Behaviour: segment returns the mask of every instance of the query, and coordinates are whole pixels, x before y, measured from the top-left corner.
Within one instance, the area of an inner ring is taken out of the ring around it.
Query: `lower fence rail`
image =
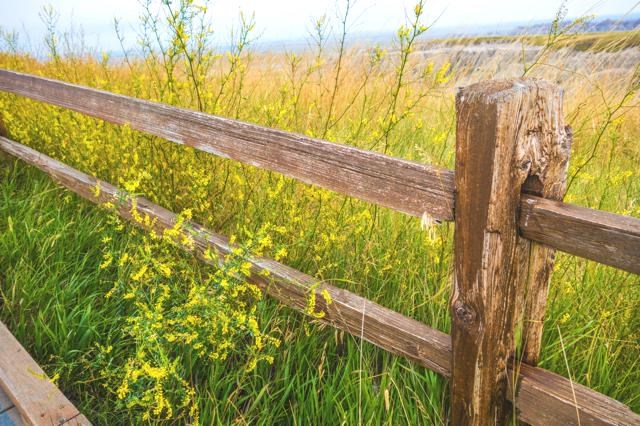
[[[405,357],[446,377],[451,376],[451,339],[449,335],[352,293],[323,282],[271,259],[254,257],[246,260],[252,264],[251,275],[248,279],[280,302],[304,313],[310,293],[316,291],[318,305],[326,314],[321,321],[352,334],[394,354]],[[579,424],[640,425],[640,415],[633,412],[624,404],[561,376],[543,369],[523,364],[508,365],[509,389],[507,397],[515,406],[518,419],[531,424]],[[144,225],[133,220],[132,213],[133,199],[126,192],[19,143],[0,136],[0,150],[22,160],[46,173],[63,186],[94,203],[114,203],[120,216],[144,228]],[[221,259],[233,249],[226,237],[216,234],[197,224],[190,223],[194,244],[192,253],[205,262],[212,263],[205,255],[207,249],[218,254]],[[153,229],[157,232],[172,228],[178,219],[174,213],[141,197],[135,197],[137,213],[150,216]],[[326,304],[320,293],[326,290],[330,294],[332,303]],[[100,191],[96,198],[94,189],[99,185]],[[264,271],[269,271],[269,276],[265,277]]]

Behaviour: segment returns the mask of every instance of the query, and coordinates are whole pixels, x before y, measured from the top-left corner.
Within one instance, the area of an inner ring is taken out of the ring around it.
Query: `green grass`
[[[96,424],[126,423],[131,421],[127,412],[115,410],[99,382],[95,368],[96,345],[111,343],[120,333],[119,305],[117,300],[105,299],[104,295],[111,287],[112,278],[98,268],[101,261],[100,240],[105,234],[113,236],[117,244],[129,244],[129,233],[119,233],[109,228],[106,213],[56,185],[41,172],[4,156],[0,186],[0,289],[2,297],[0,317],[49,375],[60,374],[59,385],[70,399]],[[279,333],[283,341],[273,365],[260,365],[256,371],[247,374],[233,362],[195,366],[194,373],[202,378],[198,389],[203,424],[237,422],[256,424],[355,424],[424,424],[443,423],[443,403],[447,394],[445,381],[435,374],[333,329],[311,324],[299,314],[268,299],[261,307],[261,322]],[[124,350],[128,342],[115,340],[114,351]]]
[[[103,298],[113,279],[98,268],[101,260],[100,240],[105,234],[113,236],[117,244],[128,245],[131,233],[119,233],[110,228],[105,214],[93,205],[60,188],[40,172],[19,162],[4,158],[0,187],[0,258],[2,306],[0,317],[50,375],[60,373],[60,387],[95,424],[129,423],[129,412],[115,410],[96,376],[94,361],[96,344],[114,343],[114,351],[126,351],[128,342],[120,337],[119,301]],[[279,333],[283,341],[272,366],[260,365],[256,371],[247,373],[232,361],[195,366],[203,424],[236,422],[256,424],[355,424],[441,424],[446,418],[447,385],[445,381],[437,375],[333,329],[311,325],[299,314],[268,300],[261,306],[260,317],[263,324]],[[567,353],[572,377],[602,392],[628,403],[637,411],[640,406],[640,393],[638,345],[640,287],[637,277],[561,255],[550,297],[550,307],[544,340],[543,365],[566,376],[563,353]],[[395,297],[404,310],[413,304],[412,299],[389,285],[385,294],[378,294],[376,299]]]

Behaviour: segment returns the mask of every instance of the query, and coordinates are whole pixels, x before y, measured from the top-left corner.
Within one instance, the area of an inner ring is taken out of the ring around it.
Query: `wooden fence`
[[[345,290],[329,285],[273,260],[257,257],[248,259],[252,265],[251,281],[282,303],[304,312],[310,292],[328,291],[333,302],[327,306],[321,296],[317,300],[325,322],[450,378],[452,424],[506,424],[513,406],[520,421],[532,424],[640,424],[640,416],[623,404],[561,376],[537,367],[547,294],[556,249],[640,275],[640,219],[562,203],[572,133],[563,123],[561,88],[539,80],[486,81],[459,90],[456,100],[457,127],[456,172],[269,128],[35,76],[0,69],[0,90],[42,101],[145,132],[216,155],[226,157],[415,216],[427,215],[437,220],[455,221],[455,261],[454,290],[451,300],[452,332],[451,336]],[[122,203],[124,191],[0,135],[0,149],[40,169],[66,187],[93,202],[116,202],[121,216],[131,220],[131,199]],[[214,247],[222,258],[233,249],[227,239],[193,223],[194,253],[204,261],[207,247]],[[136,199],[138,211],[153,218],[156,232],[173,227],[175,214],[143,198]],[[522,360],[514,360],[515,343],[514,330],[518,318],[524,318]],[[93,190],[99,182],[101,190],[97,198]]]

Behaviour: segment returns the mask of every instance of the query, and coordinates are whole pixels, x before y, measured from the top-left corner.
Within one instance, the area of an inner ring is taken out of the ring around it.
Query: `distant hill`
[[[640,15],[632,18],[602,18],[596,19],[588,23],[582,28],[580,28],[581,32],[600,32],[623,31],[629,31],[640,28]],[[510,32],[513,34],[544,34],[548,33],[551,27],[551,22],[516,27]],[[563,26],[572,22],[567,20],[562,22]]]
[[[421,38],[425,41],[438,42],[449,40],[469,39],[465,44],[472,44],[489,41],[509,41],[509,37],[525,35],[533,36],[548,34],[552,22],[547,20],[524,24],[523,22],[509,22],[486,25],[481,25],[458,27],[433,27]],[[640,28],[640,13],[634,13],[626,16],[620,15],[600,16],[580,27],[578,32],[585,33],[615,33],[628,32]],[[309,48],[309,40],[302,38],[295,39],[259,41],[253,45],[255,50],[262,51],[279,51],[283,50],[302,51]],[[378,32],[363,32],[352,34],[348,44],[353,45],[371,45],[375,44],[390,45],[395,36],[395,32],[386,31]],[[583,40],[586,45],[572,46],[580,50],[587,50],[593,48],[595,42],[603,37]],[[630,36],[630,40],[617,48],[640,45],[640,37],[634,34]],[[534,44],[544,44],[544,40],[538,40],[533,37],[530,41]],[[566,20],[561,24],[569,24],[572,20]],[[613,34],[609,37],[616,37]]]

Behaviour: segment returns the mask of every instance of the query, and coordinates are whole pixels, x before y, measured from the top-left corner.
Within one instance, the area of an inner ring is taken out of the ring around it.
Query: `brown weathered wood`
[[[518,417],[521,421],[533,425],[628,425],[640,426],[640,416],[632,411],[625,405],[611,398],[606,397],[580,384],[573,382],[559,375],[543,369],[522,364],[519,368],[518,382],[519,390],[517,394],[516,403]]]
[[[358,336],[362,336],[372,343],[384,349],[407,358],[446,377],[450,376],[451,339],[449,335],[382,307],[347,291],[326,284],[310,289],[315,281],[307,275],[272,260],[261,258],[250,259],[253,273],[251,279],[268,293],[283,303],[304,312],[310,292],[328,289],[334,302],[327,308],[321,295],[317,295],[318,309],[323,309],[327,314],[322,320]],[[577,403],[577,411],[570,380],[541,369],[522,365],[515,369],[509,365],[508,377],[516,377],[519,370],[522,379],[518,381],[518,390],[507,395],[510,400],[517,394],[516,404],[518,416],[532,424],[564,425],[577,423],[577,415],[582,419],[594,419],[593,424],[640,424],[640,417],[623,404],[583,386],[574,386]],[[119,202],[124,192],[103,181],[98,180],[19,143],[0,137],[0,149],[42,170],[68,189],[93,202]],[[190,224],[193,230],[194,254],[207,262],[203,255],[207,247],[217,248],[222,256],[229,251],[229,245],[225,237],[216,234],[196,224]],[[158,232],[173,227],[176,217],[173,213],[138,196],[137,207],[141,215],[148,214]],[[118,209],[121,216],[131,220],[130,202]],[[544,422],[535,421],[541,407],[548,411],[540,417]],[[94,189],[100,181],[100,199],[94,197]],[[262,274],[266,269],[272,279],[266,280]]]
[[[531,129],[527,129],[522,142],[528,151],[527,155],[532,159],[524,186],[525,190],[546,199],[562,200],[566,191],[566,180],[571,148],[572,136],[570,128],[564,124],[562,88],[550,86],[536,96],[545,96],[544,103],[537,101],[527,113],[531,115]],[[518,292],[521,301],[516,306],[516,321],[522,321],[522,360],[529,365],[537,365],[540,354],[549,286],[554,265],[555,251],[553,247],[535,242],[525,243],[529,247],[527,279],[520,284],[525,287]]]
[[[9,397],[27,424],[40,425],[61,425],[71,419],[78,418],[80,413],[73,405],[47,377],[45,373],[8,330],[4,324],[0,322],[0,387]],[[88,421],[82,424],[90,425]]]
[[[531,242],[518,236],[517,215],[522,186],[530,175],[543,193],[561,196],[564,191],[563,174],[566,170],[569,147],[561,114],[562,90],[541,80],[509,80],[479,83],[459,90],[456,100],[457,119],[455,232],[455,280],[451,302],[453,355],[451,392],[452,398],[452,424],[501,424],[507,420],[507,364],[515,349],[514,334],[517,305],[522,301],[529,269],[532,264],[532,279],[540,282],[533,287],[546,287],[553,258],[546,248],[531,250]]]
[[[229,158],[299,179],[304,182],[342,193],[419,217],[426,213],[438,220],[451,220],[453,204],[453,176],[450,170],[404,160],[373,152],[225,118],[62,82],[0,69],[0,90],[2,90],[70,109],[117,124],[128,124],[133,128],[216,155]]]
[[[544,199],[532,196],[524,195],[522,201],[519,222],[520,229],[523,236],[566,252],[634,273],[640,275],[640,219]]]

